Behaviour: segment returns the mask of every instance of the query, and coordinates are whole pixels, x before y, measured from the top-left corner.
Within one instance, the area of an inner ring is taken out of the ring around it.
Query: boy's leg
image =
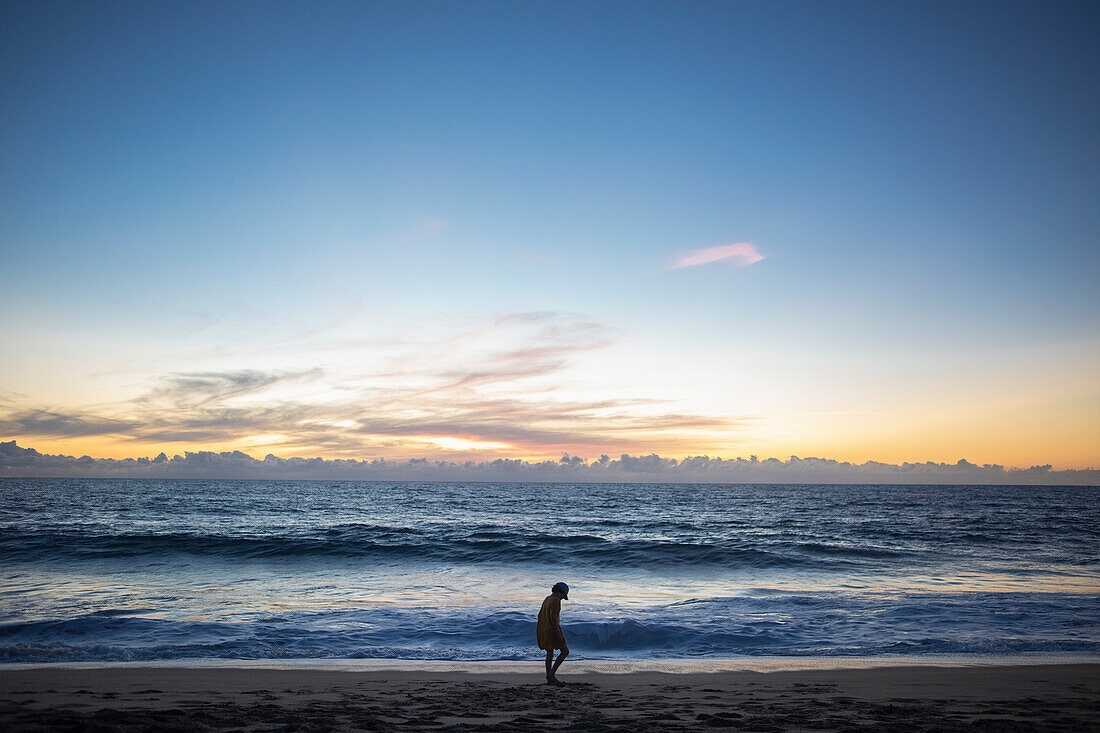
[[[546,650],[546,658],[545,662],[547,678],[549,679],[553,675],[552,666],[552,662],[554,654],[553,648]]]
[[[569,653],[568,647],[562,647],[557,659],[550,670],[549,674],[553,676],[561,665]]]

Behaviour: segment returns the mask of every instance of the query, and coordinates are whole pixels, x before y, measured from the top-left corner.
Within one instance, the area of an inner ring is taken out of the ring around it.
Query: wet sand
[[[656,672],[561,674],[564,687],[547,687],[539,674],[412,671],[344,671],[289,669],[130,667],[0,669],[0,729],[18,731],[72,730],[109,731],[161,730],[336,731],[351,730],[542,731],[571,729],[585,731],[750,730],[889,730],[893,732],[934,730],[1100,730],[1100,664],[1059,664],[1055,665],[957,667],[924,666],[771,672],[704,672],[675,674]]]

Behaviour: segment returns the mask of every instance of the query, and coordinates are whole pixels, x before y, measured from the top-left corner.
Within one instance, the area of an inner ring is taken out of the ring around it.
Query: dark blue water
[[[1100,654],[1100,490],[1085,487],[586,485],[126,480],[0,479],[0,662],[234,658],[524,659],[540,656],[534,644],[534,615],[551,584],[563,579],[574,589],[562,612],[565,631],[577,657],[622,659],[705,658],[757,655],[997,654],[1001,653]]]

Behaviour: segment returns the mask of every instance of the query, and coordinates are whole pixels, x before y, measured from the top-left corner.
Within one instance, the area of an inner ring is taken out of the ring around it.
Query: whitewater
[[[247,659],[536,660],[535,613],[552,584],[565,580],[572,589],[561,618],[575,659],[628,661],[749,657],[930,657],[934,655],[1024,655],[1095,656],[1100,650],[1100,491],[1096,487],[578,484],[397,482],[0,479],[0,663]]]

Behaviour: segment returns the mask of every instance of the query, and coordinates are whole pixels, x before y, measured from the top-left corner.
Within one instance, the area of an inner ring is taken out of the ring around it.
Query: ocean
[[[224,659],[539,660],[534,619],[543,598],[558,580],[572,586],[561,616],[574,660],[700,660],[747,657],[998,655],[1093,656],[1100,652],[1100,491],[1097,487],[579,484],[150,480],[0,479],[0,663]]]

